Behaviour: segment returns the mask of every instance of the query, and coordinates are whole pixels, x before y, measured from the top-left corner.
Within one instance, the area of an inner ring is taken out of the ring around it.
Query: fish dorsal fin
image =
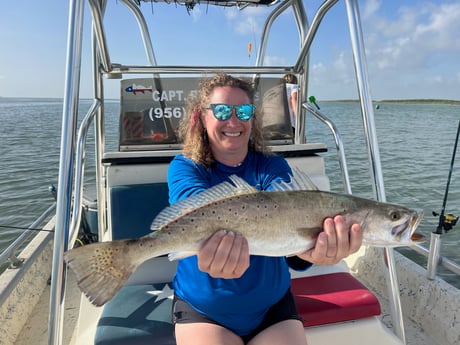
[[[155,218],[151,226],[151,230],[159,230],[165,225],[186,214],[194,210],[220,200],[243,194],[250,194],[257,193],[258,190],[236,175],[230,175],[230,179],[232,183],[226,181],[205,190],[195,195],[190,196],[167,207],[160,212]]]
[[[290,182],[286,182],[282,180],[280,181],[273,181],[271,185],[272,185],[273,191],[281,192],[284,191],[308,190],[319,190],[315,183],[311,179],[307,174],[296,167],[293,169],[294,171],[293,175],[290,175]]]

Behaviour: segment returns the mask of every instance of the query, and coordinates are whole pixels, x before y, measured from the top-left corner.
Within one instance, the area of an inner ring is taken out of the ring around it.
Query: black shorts
[[[271,307],[266,314],[260,325],[251,332],[249,334],[241,336],[245,344],[262,331],[273,325],[282,321],[294,319],[295,320],[301,320],[296,308],[294,298],[290,290],[288,290],[281,300]],[[221,325],[205,315],[198,312],[185,301],[174,294],[173,309],[173,323],[209,323]]]

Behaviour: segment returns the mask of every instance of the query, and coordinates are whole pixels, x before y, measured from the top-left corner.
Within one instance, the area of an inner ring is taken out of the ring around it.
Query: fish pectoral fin
[[[192,256],[197,254],[197,251],[182,251],[180,252],[172,252],[168,254],[168,259],[171,261],[177,260]]]

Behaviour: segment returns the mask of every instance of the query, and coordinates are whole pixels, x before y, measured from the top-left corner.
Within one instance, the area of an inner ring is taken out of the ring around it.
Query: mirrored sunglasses
[[[228,120],[231,116],[234,108],[235,109],[237,118],[242,121],[248,121],[253,117],[255,109],[255,105],[251,104],[234,105],[222,104],[211,104],[209,109],[211,109],[215,118],[220,121],[224,121]]]

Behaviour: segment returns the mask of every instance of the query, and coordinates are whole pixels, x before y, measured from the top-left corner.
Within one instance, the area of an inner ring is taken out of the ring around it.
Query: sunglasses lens
[[[236,107],[238,120],[239,119],[243,121],[247,121],[251,119],[254,113],[254,106],[250,104],[244,104]]]
[[[250,104],[245,104],[236,106],[225,104],[211,104],[210,107],[211,108],[215,118],[220,121],[224,121],[228,120],[231,116],[234,108],[236,109],[236,117],[242,121],[248,121],[253,117],[254,113],[254,105]]]
[[[211,108],[216,119],[221,120],[219,121],[224,121],[230,118],[233,110],[233,107],[226,104],[213,104],[212,103]]]

